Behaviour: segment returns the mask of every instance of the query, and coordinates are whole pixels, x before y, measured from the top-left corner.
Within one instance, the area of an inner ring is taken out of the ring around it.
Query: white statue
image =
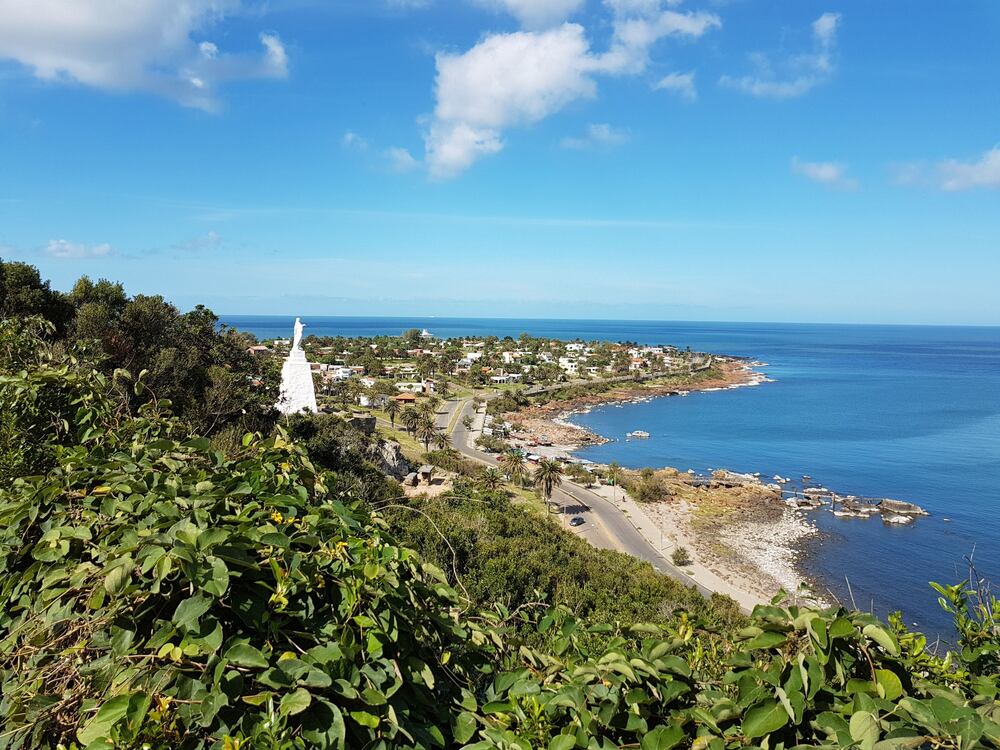
[[[301,344],[304,326],[299,318],[296,318],[294,326],[294,336],[291,349],[282,367],[281,388],[279,400],[276,406],[283,414],[295,414],[304,411],[314,413],[318,412],[311,368]]]

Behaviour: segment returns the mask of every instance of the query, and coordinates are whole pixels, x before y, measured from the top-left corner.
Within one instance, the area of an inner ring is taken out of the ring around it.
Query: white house
[[[568,374],[573,375],[577,374],[578,370],[578,364],[577,360],[566,357],[560,357],[558,361],[558,367]]]

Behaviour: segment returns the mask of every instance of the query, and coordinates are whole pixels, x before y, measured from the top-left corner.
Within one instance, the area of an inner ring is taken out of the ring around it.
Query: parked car
[[[585,524],[585,519],[580,516],[576,516],[570,519],[569,524],[572,527],[577,527]]]

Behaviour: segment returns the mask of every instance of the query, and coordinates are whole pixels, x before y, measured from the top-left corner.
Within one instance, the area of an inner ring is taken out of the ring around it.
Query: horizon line
[[[424,315],[415,314],[407,315],[325,315],[277,314],[215,313],[220,320],[224,318],[301,318],[306,321],[310,318],[352,320],[389,320],[494,321],[556,322],[571,323],[649,323],[672,324],[719,324],[742,325],[784,325],[830,327],[888,327],[911,328],[969,328],[1000,329],[1000,324],[950,323],[893,323],[871,322],[814,322],[770,320],[680,319],[638,318],[567,318],[496,316],[474,316]]]

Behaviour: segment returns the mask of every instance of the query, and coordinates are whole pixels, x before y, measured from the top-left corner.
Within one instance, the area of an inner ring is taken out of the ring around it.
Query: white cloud
[[[419,162],[412,155],[409,150],[399,147],[391,147],[384,152],[384,156],[388,161],[392,169],[397,172],[409,172],[419,167]]]
[[[629,132],[624,129],[615,128],[607,123],[589,124],[585,135],[580,137],[566,137],[560,142],[563,148],[584,150],[592,148],[619,146],[629,139]]]
[[[756,97],[782,99],[801,96],[829,79],[835,69],[834,56],[841,15],[833,13],[825,13],[812,23],[813,51],[775,60],[761,53],[754,53],[750,58],[754,70],[752,74],[736,77],[724,75],[720,78],[720,84]]]
[[[956,192],[980,188],[991,188],[1000,189],[1000,146],[996,146],[981,155],[977,160],[965,161],[950,159],[931,165],[924,163],[913,163],[894,165],[893,170],[895,184],[914,186],[932,186],[948,192]]]
[[[659,3],[622,3],[620,8],[609,0],[614,16],[614,36],[609,50],[598,55],[591,51],[583,26],[567,23],[545,30],[488,35],[464,54],[437,54],[436,107],[425,137],[426,161],[433,177],[449,178],[466,169],[480,158],[497,153],[503,149],[503,132],[510,127],[534,124],[577,100],[593,98],[598,90],[595,76],[637,74],[645,70],[651,45],[668,35],[696,38],[721,24],[714,14],[662,11]]]
[[[812,181],[831,187],[843,190],[856,190],[859,186],[858,181],[847,176],[847,169],[846,165],[830,162],[806,162],[796,157],[792,159],[791,168],[793,173],[804,177]]]
[[[677,94],[683,98],[694,101],[697,97],[697,91],[694,80],[696,75],[693,71],[686,73],[670,73],[652,85],[655,90],[666,90]]]
[[[615,74],[639,74],[645,70],[649,62],[649,51],[655,43],[666,37],[675,36],[698,38],[713,29],[721,27],[721,21],[716,14],[704,12],[680,12],[662,9],[659,0],[605,0],[605,5],[612,10],[614,34],[610,49],[600,57],[600,66],[605,72]]]
[[[449,177],[468,167],[479,157],[498,152],[502,147],[502,130],[510,126],[537,122],[575,100],[595,96],[596,85],[589,75],[593,62],[583,28],[574,24],[566,24],[558,28],[542,32],[518,32],[490,36],[462,55],[441,54],[437,56],[437,105],[426,141],[427,157],[432,174],[437,177]]]
[[[367,149],[368,143],[364,137],[352,131],[346,131],[342,137],[341,141],[343,146],[346,148],[361,150]]]
[[[585,0],[473,0],[479,5],[505,11],[516,17],[524,28],[535,29],[545,29],[561,23],[585,5]]]
[[[112,247],[107,243],[91,246],[70,242],[64,239],[50,240],[45,249],[45,253],[53,258],[66,259],[87,259],[107,257],[113,253]]]
[[[214,88],[227,81],[262,78],[284,78],[287,74],[288,56],[278,36],[269,32],[259,35],[262,53],[222,53],[213,41],[201,38],[213,24],[242,10],[241,0],[67,0],[0,0],[0,59],[12,59],[28,67],[37,78],[55,81],[69,80],[111,91],[150,91],[176,100],[185,105],[210,110],[218,106]]]

